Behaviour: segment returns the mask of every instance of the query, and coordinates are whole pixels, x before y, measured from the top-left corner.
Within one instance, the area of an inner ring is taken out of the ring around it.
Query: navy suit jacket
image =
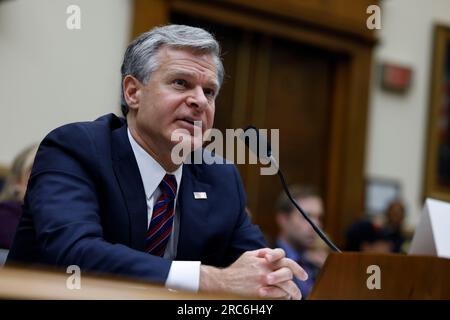
[[[166,280],[172,261],[144,253],[147,225],[147,207],[145,193],[140,174],[127,134],[127,125],[125,120],[110,113],[94,121],[69,124],[54,130],[42,141],[37,154],[30,178],[23,208],[23,213],[6,263],[41,264],[60,266],[77,265],[84,271],[122,275],[161,283]],[[199,260],[205,264],[221,267],[226,267],[236,260],[243,252],[265,247],[265,241],[258,227],[252,224],[245,211],[246,201],[242,183],[236,167],[230,164],[198,165],[184,164],[177,205],[180,213],[180,228],[176,260]],[[207,199],[195,200],[192,192],[207,192]]]

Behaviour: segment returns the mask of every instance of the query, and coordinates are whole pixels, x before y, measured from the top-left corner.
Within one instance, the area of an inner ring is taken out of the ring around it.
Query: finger
[[[268,262],[272,263],[281,259],[285,257],[285,252],[284,250],[280,248],[275,248],[277,249],[272,249],[271,251],[266,253],[265,257]]]
[[[274,249],[268,248],[263,248],[253,251],[255,252],[257,257],[261,258],[265,258],[267,261],[272,263],[285,257],[285,253],[283,249],[279,248]]]
[[[286,300],[291,298],[289,295],[285,290],[280,288],[276,286],[267,286],[260,288],[258,291],[259,296],[262,298],[269,299],[286,299]]]
[[[275,286],[283,290],[291,299],[296,300],[300,300],[302,297],[301,291],[300,290],[296,284],[291,280],[283,282],[279,283],[278,282]]]
[[[308,275],[304,269],[297,263],[291,259],[287,258],[284,258],[277,261],[273,264],[273,268],[276,269],[280,269],[285,267],[289,268],[292,272],[294,276],[303,281],[305,281],[308,279]]]
[[[270,285],[275,285],[275,284],[291,280],[293,279],[293,273],[290,268],[284,267],[283,268],[277,269],[277,270],[270,273],[266,276],[267,282]]]
[[[274,249],[266,248],[261,248],[263,249],[259,249],[255,251],[257,257],[261,258],[265,258],[267,254],[270,254],[273,250]]]

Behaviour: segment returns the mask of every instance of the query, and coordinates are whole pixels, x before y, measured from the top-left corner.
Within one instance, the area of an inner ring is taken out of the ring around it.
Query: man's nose
[[[202,87],[197,87],[196,88],[192,90],[192,94],[187,98],[187,103],[189,107],[195,108],[199,111],[203,111],[206,107],[208,104],[208,100],[205,95]]]

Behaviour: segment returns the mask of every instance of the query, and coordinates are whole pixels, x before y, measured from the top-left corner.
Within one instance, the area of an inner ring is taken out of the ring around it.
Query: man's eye
[[[175,79],[173,83],[177,86],[186,87],[187,83],[185,80],[181,79]]]
[[[214,97],[215,95],[215,91],[213,89],[209,89],[207,88],[205,89],[204,90],[204,94],[209,97]]]

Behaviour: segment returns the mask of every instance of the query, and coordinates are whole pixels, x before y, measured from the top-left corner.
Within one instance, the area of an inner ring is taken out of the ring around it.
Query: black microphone
[[[272,150],[269,143],[261,133],[260,135],[259,129],[252,125],[250,125],[244,129],[244,133],[241,137],[244,141],[247,147],[258,156],[258,158],[266,160],[270,160],[271,166],[272,164],[277,168],[277,173],[280,178],[283,188],[287,195],[289,199],[311,226],[314,230],[319,236],[328,246],[332,250],[340,253],[341,251],[324,233],[309,217],[293,198],[290,192],[284,177],[280,168],[275,158],[272,154]],[[256,145],[248,143],[250,142],[249,135],[247,134],[254,130],[256,137]],[[265,154],[261,147],[261,146],[266,146]]]

